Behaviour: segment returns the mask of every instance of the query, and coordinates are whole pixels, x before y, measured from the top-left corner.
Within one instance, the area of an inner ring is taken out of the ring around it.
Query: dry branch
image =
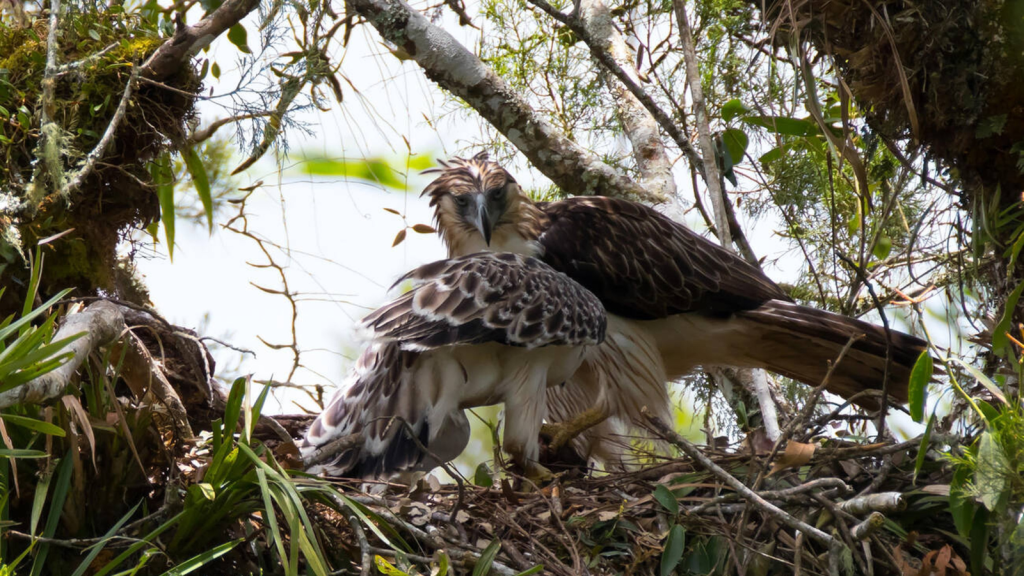
[[[58,368],[13,389],[0,393],[0,409],[20,404],[42,404],[62,396],[76,373],[91,352],[116,340],[124,329],[124,319],[119,307],[106,301],[97,301],[81,312],[67,316],[53,340],[59,340],[79,334],[84,335],[65,346],[61,353],[72,353],[70,360]]]

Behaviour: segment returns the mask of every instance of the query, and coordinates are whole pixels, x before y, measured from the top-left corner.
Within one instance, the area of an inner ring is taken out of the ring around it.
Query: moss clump
[[[84,158],[97,145],[115,114],[134,66],[141,65],[166,39],[158,29],[159,15],[104,8],[103,13],[81,4],[60,17],[56,65],[83,63],[55,77],[52,100],[44,111],[42,100],[49,22],[39,18],[28,27],[13,27],[0,22],[0,194],[10,201],[0,208],[0,217],[17,230],[0,238],[8,252],[25,250],[41,239],[74,227],[74,233],[59,240],[62,246],[49,253],[43,288],[76,286],[81,294],[118,293],[115,281],[116,245],[130,230],[145,226],[159,217],[159,205],[147,163],[185,138],[189,122],[193,119],[195,98],[188,95],[201,91],[201,81],[190,65],[162,83],[171,88],[138,82],[110,146],[85,181],[65,199],[59,194],[62,184],[80,167]],[[22,262],[8,262],[1,285],[11,287],[5,301],[0,301],[0,314],[19,299],[17,287],[28,273]],[[44,132],[50,136],[40,148],[40,137]],[[38,170],[40,155],[47,170]],[[45,115],[54,123],[43,126]],[[17,238],[22,246],[11,244]]]
[[[865,2],[861,0],[815,0],[799,3],[773,2],[765,14],[765,19],[807,22],[803,38],[811,40],[818,49],[835,56],[843,76],[875,131],[894,141],[915,137],[933,156],[958,171],[963,180],[979,182],[987,191],[997,186],[1017,192],[1024,189],[1024,173],[1017,164],[1022,157],[1011,149],[1024,141],[1024,4],[999,0],[983,0],[976,2],[948,2],[944,0]],[[788,11],[795,7],[799,11],[794,15]]]

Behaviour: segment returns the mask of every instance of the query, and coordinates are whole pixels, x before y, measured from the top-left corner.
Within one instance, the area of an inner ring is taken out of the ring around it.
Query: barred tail
[[[882,388],[886,366],[887,350],[891,342],[891,356],[887,390],[892,399],[902,403],[907,401],[909,377],[915,362],[928,345],[924,340],[892,329],[888,339],[884,328],[841,315],[780,300],[771,300],[756,309],[737,313],[737,318],[755,326],[756,340],[748,343],[743,353],[764,368],[813,386],[823,382],[829,368],[852,336],[860,336],[833,372],[826,389],[845,398],[863,390]],[[867,408],[877,408],[877,398],[865,398],[855,402]]]

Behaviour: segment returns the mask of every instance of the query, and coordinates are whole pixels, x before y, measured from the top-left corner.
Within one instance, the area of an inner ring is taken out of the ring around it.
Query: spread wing
[[[454,395],[471,375],[452,353],[452,347],[496,342],[530,348],[554,345],[593,345],[603,341],[607,317],[600,301],[580,285],[539,260],[511,254],[481,253],[421,266],[400,279],[413,281],[414,288],[366,317],[362,324],[372,333],[372,340],[339,390],[308,431],[301,448],[307,455],[337,438],[361,432],[363,441],[309,471],[360,477],[378,476],[390,471],[428,469],[439,464],[418,447],[422,444],[442,462],[457,457],[469,440],[469,424]],[[402,420],[410,425],[408,431],[400,424]]]
[[[544,251],[542,258],[555,269],[568,275],[595,294],[610,312],[634,319],[655,319],[681,313],[697,311],[724,313],[751,309],[770,299],[789,300],[778,286],[757,269],[738,256],[707,240],[652,209],[637,203],[602,197],[577,197],[558,202],[537,204],[550,217],[550,225],[539,239]]]
[[[410,291],[366,317],[363,322],[376,340],[398,342],[405,350],[424,350],[451,345],[479,344],[489,342],[532,348],[551,345],[592,345],[603,341],[606,324],[605,310],[599,299],[572,279],[536,259],[508,253],[479,253],[432,263],[413,270],[398,281],[412,280],[415,285]]]

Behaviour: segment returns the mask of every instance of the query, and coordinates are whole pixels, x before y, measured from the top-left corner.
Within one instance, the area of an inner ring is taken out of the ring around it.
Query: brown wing
[[[727,313],[755,308],[769,299],[789,300],[780,288],[759,270],[738,256],[707,240],[652,209],[637,203],[602,197],[577,197],[558,202],[537,204],[550,217],[550,225],[539,239],[544,251],[542,259],[557,270],[571,277],[597,296],[609,312],[635,319],[655,319],[681,313],[697,311]]]
[[[568,277],[536,259],[508,253],[480,253],[436,262],[417,268],[398,281],[411,280],[416,284],[410,291],[366,317],[362,324],[373,332],[374,340],[398,342],[407,350],[424,350],[442,346],[494,342],[531,348],[550,345],[580,345],[597,344],[603,341],[606,323],[605,311],[599,299]]]

